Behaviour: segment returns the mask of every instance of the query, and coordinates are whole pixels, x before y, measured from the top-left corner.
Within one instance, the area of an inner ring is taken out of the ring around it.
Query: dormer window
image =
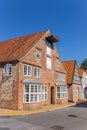
[[[51,51],[52,47],[51,43],[47,42],[47,54],[50,55],[51,55]]]
[[[7,76],[11,76],[12,74],[12,64],[8,64],[4,65],[4,73],[3,71],[4,74],[2,75]]]

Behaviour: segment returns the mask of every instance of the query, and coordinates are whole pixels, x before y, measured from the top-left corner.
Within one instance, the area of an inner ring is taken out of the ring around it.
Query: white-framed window
[[[25,84],[24,87],[24,93],[23,102],[26,103],[33,103],[37,102],[46,101],[47,99],[47,93],[48,89],[47,91],[47,86],[34,84]]]
[[[24,76],[31,76],[32,72],[32,66],[24,64]]]
[[[46,60],[47,66],[47,68],[50,69],[52,68],[52,59],[49,57],[48,56]]]
[[[47,54],[50,55],[51,55],[51,51],[52,47],[51,43],[46,42],[48,43],[46,44],[47,46]]]
[[[59,67],[59,60],[56,60],[56,67]]]
[[[40,68],[38,67],[34,67],[34,75],[36,78],[40,78]]]
[[[56,80],[60,80],[61,76],[61,73],[57,72],[56,73]]]
[[[62,74],[62,81],[65,81],[66,79],[66,75],[64,74]]]
[[[12,74],[12,64],[8,64],[4,65],[3,77],[4,76],[11,76]]]
[[[57,98],[59,99],[60,98],[61,99],[68,98],[68,88],[65,86],[57,86],[57,92],[56,90],[57,94]]]
[[[38,52],[36,54],[36,59],[39,60],[41,59],[41,54],[42,53]]]

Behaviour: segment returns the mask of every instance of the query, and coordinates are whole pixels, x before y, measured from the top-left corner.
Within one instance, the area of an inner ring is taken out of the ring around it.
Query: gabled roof
[[[77,70],[78,68],[79,75],[81,79],[83,75],[83,69],[82,69],[78,67]]]
[[[41,38],[41,37],[45,36],[44,35],[48,30],[41,32],[33,34],[32,34],[25,36],[17,38],[16,38],[9,40],[1,42],[0,43],[0,62],[9,61],[15,60],[19,60],[21,58],[26,55],[26,53],[30,50],[33,45],[35,45],[35,43],[37,43]]]
[[[67,72],[67,83],[70,84],[72,83],[74,71],[75,70],[76,60],[72,60],[70,61],[66,61],[62,62]]]

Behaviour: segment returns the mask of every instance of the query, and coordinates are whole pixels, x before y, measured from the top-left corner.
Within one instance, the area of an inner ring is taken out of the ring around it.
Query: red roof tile
[[[63,64],[67,72],[67,83],[70,84],[72,83],[73,76],[75,68],[76,61],[74,60],[70,61],[64,61]]]
[[[39,41],[42,36],[44,36],[44,35],[47,31],[48,30],[41,32],[33,34],[32,34],[25,36],[17,38],[16,38],[9,40],[1,42],[0,43],[0,62],[9,61],[13,60],[17,60],[21,58],[26,55],[26,53],[30,50],[33,45]]]

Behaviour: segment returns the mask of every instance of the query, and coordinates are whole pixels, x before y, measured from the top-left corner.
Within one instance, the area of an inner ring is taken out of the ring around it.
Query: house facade
[[[80,77],[78,70],[78,67],[75,60],[70,60],[72,61],[67,61],[63,62],[63,64],[67,72],[67,77],[68,91],[68,101],[77,102],[83,100],[83,94],[82,85]]]
[[[0,42],[0,107],[3,108],[16,109],[21,110],[26,109],[28,110],[33,109],[40,108],[44,105],[53,104],[60,104],[67,103],[68,101],[68,91],[67,86],[66,73],[67,73],[60,58],[57,50],[54,43],[58,42],[59,38],[55,35],[51,35],[50,31],[46,29],[46,31],[41,32],[22,37],[9,40],[2,42]]]
[[[83,93],[83,98],[87,98],[87,75],[86,71],[80,68],[78,68],[78,70],[81,80]]]

